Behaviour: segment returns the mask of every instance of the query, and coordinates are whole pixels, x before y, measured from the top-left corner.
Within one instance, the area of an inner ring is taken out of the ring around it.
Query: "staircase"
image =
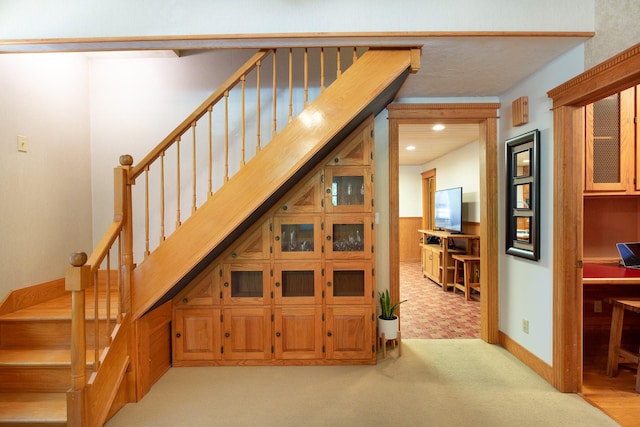
[[[0,316],[0,426],[67,426],[67,396],[71,375],[71,295],[67,293],[61,296]],[[88,327],[87,339],[90,345],[94,340],[94,311],[92,305],[88,305],[86,316]],[[95,351],[88,350],[86,354],[87,374],[90,374],[95,358]],[[112,295],[111,324],[116,325],[116,295]],[[100,305],[104,306],[105,293],[99,295]],[[93,293],[88,291],[87,300],[93,302]],[[102,310],[98,313],[104,322],[106,313]],[[98,348],[104,348],[104,341]]]
[[[393,99],[409,72],[419,67],[420,53],[416,48],[369,49],[360,56],[354,47],[352,62],[344,72],[338,48],[336,78],[325,88],[324,68],[320,73],[319,94],[314,100],[308,99],[307,48],[304,52],[304,103],[294,115],[295,81],[291,74],[293,50],[288,48],[288,115],[285,126],[275,123],[283,108],[276,108],[278,77],[276,60],[276,50],[259,51],[150,153],[135,165],[129,155],[121,157],[121,166],[114,171],[114,220],[91,256],[73,254],[66,275],[66,294],[14,310],[0,310],[0,425],[55,426],[59,425],[98,426],[127,402],[135,402],[143,396],[152,382],[145,374],[149,355],[139,357],[144,344],[144,316],[172,298],[316,165],[368,116],[377,114]],[[205,197],[198,195],[196,178],[202,175],[196,153],[201,128],[208,128],[209,153],[213,153],[212,134],[218,129],[224,129],[224,176],[221,188],[213,188],[212,154],[208,163],[208,189]],[[253,114],[257,142],[253,158],[245,158],[245,130],[246,89],[249,81],[254,81],[257,111]],[[261,67],[270,60],[273,71],[273,100],[261,100]],[[269,144],[261,142],[261,106],[272,103],[272,126]],[[228,117],[230,92],[240,92],[241,116],[237,121]],[[241,160],[238,171],[229,174],[229,152],[235,152]],[[215,110],[224,105],[224,122],[217,126],[211,125]],[[162,188],[159,207],[151,200],[149,188]],[[166,163],[175,165],[175,183],[168,183]],[[134,200],[133,184],[144,187],[142,201]],[[192,161],[180,157],[187,143],[192,143]],[[97,279],[106,272],[113,271],[117,283],[109,285],[110,279]],[[174,230],[166,219],[166,211],[176,212]],[[230,135],[240,133],[241,141],[232,146]],[[144,248],[142,255],[135,254],[135,248],[142,241]],[[183,208],[181,204],[184,198],[192,199],[191,206]],[[180,192],[192,187],[193,195],[185,197]],[[233,124],[242,130],[233,134],[227,130]],[[133,212],[142,213],[142,219],[133,219]],[[111,265],[111,257],[116,259],[117,267]],[[155,248],[149,241],[160,241]],[[167,159],[172,153],[178,160]]]

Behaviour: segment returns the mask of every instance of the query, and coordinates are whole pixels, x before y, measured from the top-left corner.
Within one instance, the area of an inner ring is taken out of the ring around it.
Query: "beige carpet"
[[[564,426],[618,426],[609,417],[574,394],[562,394],[503,349],[476,339],[444,340],[408,340],[403,340],[403,354],[398,359],[396,351],[390,351],[386,359],[379,358],[376,366],[242,367],[172,368],[140,402],[127,405],[107,423],[106,427],[143,426],[297,426]]]

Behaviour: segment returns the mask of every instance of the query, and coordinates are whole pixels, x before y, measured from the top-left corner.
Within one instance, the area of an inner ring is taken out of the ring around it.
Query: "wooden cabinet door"
[[[326,213],[372,212],[373,200],[373,182],[371,172],[369,167],[344,166],[335,166],[325,168],[325,191],[326,195],[325,204]]]
[[[274,218],[274,257],[277,259],[300,260],[321,259],[323,250],[322,233],[322,221],[320,215],[281,215]]]
[[[271,311],[270,307],[232,307],[224,310],[223,325],[224,323],[224,346],[223,355],[225,360],[237,360],[241,359],[250,360],[262,360],[271,359],[272,333]]]
[[[634,158],[635,139],[634,110],[635,88],[631,88],[603,99],[585,107],[585,192],[623,192],[635,190],[634,177],[635,177]]]
[[[326,267],[326,303],[333,305],[337,304],[352,305],[369,304],[373,302],[375,288],[372,263],[368,261],[327,261],[325,265]]]
[[[222,286],[223,300],[225,305],[257,305],[262,306],[270,303],[272,298],[270,289],[271,279],[270,265],[268,262],[246,263],[223,264],[223,281]]]
[[[326,254],[327,259],[370,259],[374,251],[373,244],[374,235],[373,230],[373,223],[371,215],[363,214],[334,214],[327,217],[325,226]]]
[[[277,307],[275,310],[275,355],[277,359],[322,359],[322,354],[323,336],[322,329],[323,325],[322,318],[322,306],[313,306],[311,307]]]
[[[221,334],[220,309],[214,308],[199,308],[197,309],[177,309],[175,312],[175,321],[173,337],[174,358],[178,361],[195,360],[219,360],[221,357]]]
[[[375,346],[374,327],[375,317],[373,314],[373,309],[369,306],[332,306],[327,307],[326,328],[326,357],[329,359],[339,360],[358,359],[370,359],[375,357]]]
[[[322,263],[319,261],[315,262],[289,261],[277,261],[274,266],[274,300],[276,305],[317,305],[322,303],[322,292],[323,272]]]

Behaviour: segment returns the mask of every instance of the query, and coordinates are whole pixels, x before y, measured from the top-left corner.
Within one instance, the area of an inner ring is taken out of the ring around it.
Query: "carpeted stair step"
[[[67,426],[66,393],[0,393],[0,426],[4,427],[8,426],[50,427]]]

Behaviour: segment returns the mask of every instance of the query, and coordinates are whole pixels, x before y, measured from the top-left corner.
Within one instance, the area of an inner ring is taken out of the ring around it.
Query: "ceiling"
[[[448,124],[445,129],[439,131],[433,130],[433,124],[404,124],[399,126],[399,165],[423,165],[428,162],[438,158],[465,145],[478,140],[479,136],[479,126],[476,122],[475,124]],[[410,147],[415,147],[411,151]]]
[[[409,76],[396,97],[400,98],[498,97],[536,71],[559,56],[585,41],[586,37],[454,37],[429,39],[423,41],[421,68],[418,73]],[[400,125],[399,131],[400,165],[422,165],[479,138],[479,129],[477,124],[448,124],[445,130],[437,132],[430,129],[434,124]],[[406,147],[411,145],[417,148],[407,152]],[[514,100],[499,100],[504,103]]]
[[[70,51],[135,51],[153,55],[172,54],[178,51],[231,48],[267,48],[278,46],[418,46],[422,46],[421,67],[417,73],[409,75],[396,98],[430,98],[428,102],[452,102],[441,98],[466,98],[462,102],[473,102],[467,98],[494,98],[487,102],[497,102],[502,94],[559,56],[586,41],[592,34],[576,33],[529,34],[512,32],[503,34],[491,33],[459,33],[455,35],[432,33],[420,35],[409,33],[392,34],[384,36],[337,36],[322,38],[307,36],[286,38],[266,35],[238,39],[221,37],[199,37],[181,39],[113,40],[80,42],[76,41],[58,41],[54,44],[42,42],[26,43],[4,41],[0,45],[0,53],[21,52]],[[478,125],[450,125],[443,131],[436,133],[430,130],[430,126],[420,125],[400,126],[400,165],[424,164],[478,138]],[[414,145],[417,149],[410,153],[403,149],[408,145]],[[514,101],[499,99],[503,103]]]

